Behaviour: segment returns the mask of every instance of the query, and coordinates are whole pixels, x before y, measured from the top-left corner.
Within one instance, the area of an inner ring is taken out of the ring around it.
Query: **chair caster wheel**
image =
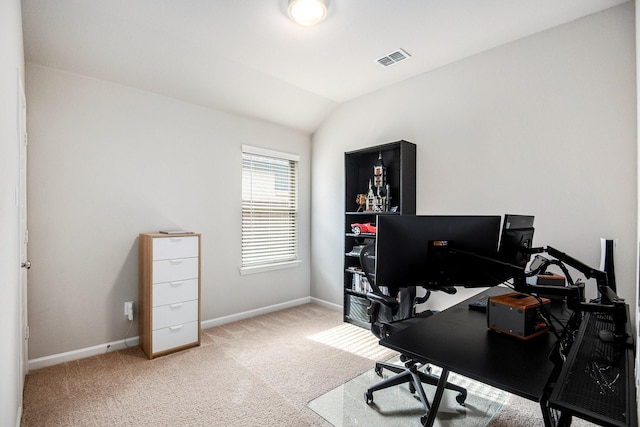
[[[420,421],[422,426],[426,426],[427,425],[428,415],[424,414],[426,415],[424,415],[420,417]]]
[[[375,373],[380,377],[384,376],[383,375],[383,368],[381,367],[376,366],[374,369]]]
[[[373,403],[373,394],[369,392],[365,392],[364,395],[365,402],[369,405],[372,403]]]
[[[456,396],[456,400],[459,404],[464,406],[464,405],[466,398],[466,394],[461,393]]]
[[[409,383],[409,390],[411,394],[415,394],[416,390],[416,389],[413,383]]]

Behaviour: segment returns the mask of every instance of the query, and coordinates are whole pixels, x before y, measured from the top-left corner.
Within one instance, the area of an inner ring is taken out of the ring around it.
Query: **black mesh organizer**
[[[587,313],[555,386],[550,396],[549,403],[550,407],[604,426],[636,426],[637,422],[633,373],[634,356],[632,347],[622,343],[603,342],[598,336],[600,329],[613,331],[614,327],[610,317],[606,315]]]

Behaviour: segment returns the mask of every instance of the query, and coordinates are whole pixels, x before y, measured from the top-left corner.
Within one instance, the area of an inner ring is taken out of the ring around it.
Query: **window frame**
[[[257,273],[288,268],[297,267],[302,263],[299,257],[299,170],[300,156],[296,154],[288,153],[247,145],[242,145],[242,156],[241,211],[241,255],[239,271],[241,275]],[[293,235],[295,256],[293,259],[280,261],[275,260],[270,262],[261,263],[252,265],[245,265],[245,257],[243,247],[245,243],[245,227],[244,223],[245,209],[245,201],[244,197],[245,185],[245,171],[244,164],[246,155],[284,160],[294,163],[293,180],[288,181],[294,186],[292,195],[294,202],[294,206],[292,210],[295,218]]]

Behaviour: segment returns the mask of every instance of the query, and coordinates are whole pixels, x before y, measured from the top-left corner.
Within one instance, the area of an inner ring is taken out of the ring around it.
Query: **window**
[[[281,266],[297,261],[297,234],[298,226],[297,203],[297,174],[298,156],[243,145],[242,178],[242,254],[241,271],[246,272],[268,266],[272,267]]]

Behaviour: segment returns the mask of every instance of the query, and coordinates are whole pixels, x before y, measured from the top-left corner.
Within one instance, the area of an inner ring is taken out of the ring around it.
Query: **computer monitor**
[[[379,215],[377,223],[376,256],[376,281],[379,286],[387,286],[397,288],[418,285],[433,289],[459,285],[470,287],[492,286],[498,284],[492,276],[487,274],[481,259],[471,256],[450,256],[456,250],[495,259],[497,252],[501,220],[500,216],[401,216]]]
[[[498,259],[503,262],[523,268],[525,268],[530,259],[534,230],[533,225],[535,216],[506,214],[504,219],[501,236],[501,241],[498,253]]]

